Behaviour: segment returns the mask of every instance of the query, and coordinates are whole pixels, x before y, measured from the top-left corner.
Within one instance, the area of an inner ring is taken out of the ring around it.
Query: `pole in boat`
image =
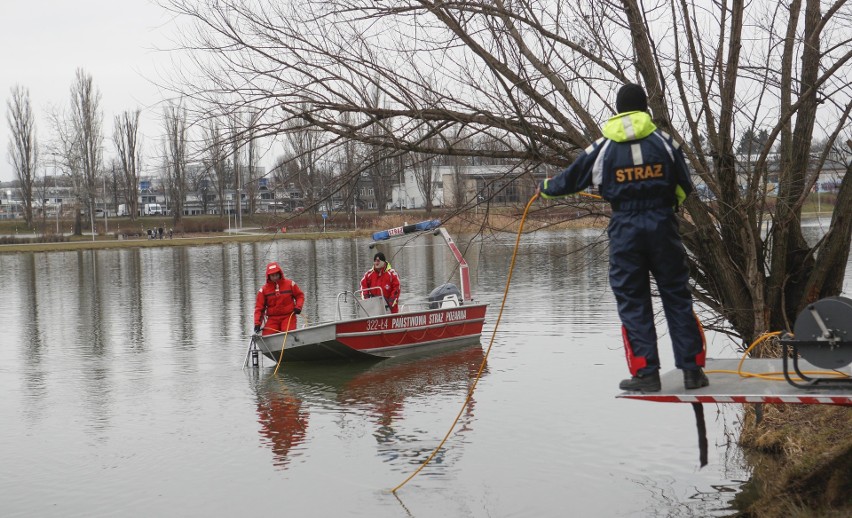
[[[252,362],[252,367],[257,368],[259,367],[259,350],[255,340],[257,335],[253,334],[250,341],[246,354],[243,367],[244,369],[248,364],[250,357]]]
[[[461,286],[460,289],[463,302],[472,300],[468,265],[457,246],[447,232],[441,225],[441,221],[437,219],[424,221],[414,224],[397,227],[386,230],[373,233],[372,238],[374,242],[370,246],[371,249],[375,246],[377,241],[381,241],[388,240],[395,237],[417,232],[424,232],[434,230],[435,235],[440,234],[445,241],[451,252],[459,265],[459,273]]]

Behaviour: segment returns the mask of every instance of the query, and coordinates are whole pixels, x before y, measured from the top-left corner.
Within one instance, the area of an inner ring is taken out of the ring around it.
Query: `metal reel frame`
[[[820,377],[811,377],[803,374],[799,367],[798,363],[799,357],[798,344],[803,342],[792,339],[783,339],[779,341],[783,345],[782,356],[782,361],[784,376],[788,383],[794,387],[803,389],[824,387],[827,388],[843,387],[852,384],[852,377],[848,378]],[[792,367],[796,374],[803,382],[796,381],[790,375],[788,364],[788,358],[792,357]],[[818,345],[820,342],[805,342],[809,345]]]

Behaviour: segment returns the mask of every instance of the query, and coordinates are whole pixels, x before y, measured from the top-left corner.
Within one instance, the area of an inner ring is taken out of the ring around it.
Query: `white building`
[[[419,209],[425,207],[426,203],[426,198],[418,182],[413,168],[406,168],[403,173],[403,181],[393,185],[391,193],[391,200],[387,205],[388,209],[400,208],[411,209]],[[432,207],[439,207],[443,206],[443,169],[449,169],[448,167],[442,166],[432,167]]]

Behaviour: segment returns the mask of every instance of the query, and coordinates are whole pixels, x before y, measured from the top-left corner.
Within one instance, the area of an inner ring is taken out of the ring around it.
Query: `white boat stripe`
[[[406,332],[413,332],[451,326],[456,326],[464,324],[473,323],[484,322],[484,318],[478,319],[471,319],[447,323],[432,324],[427,326],[413,327],[383,330],[375,330],[359,332],[341,333],[336,334],[337,337],[352,337],[372,335],[376,336]]]
[[[376,354],[388,351],[397,350],[416,347],[427,346],[432,344],[445,342],[449,343],[454,342],[480,340],[481,338],[481,333],[476,334],[462,335],[457,337],[436,339],[428,341],[405,344],[394,346],[389,346],[366,349],[351,349],[357,352],[376,355]]]

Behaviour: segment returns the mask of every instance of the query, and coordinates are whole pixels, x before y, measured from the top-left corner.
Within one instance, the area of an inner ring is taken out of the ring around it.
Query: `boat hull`
[[[277,362],[283,350],[283,361],[311,361],[345,359],[385,358],[429,350],[437,350],[479,343],[487,309],[487,304],[471,304],[447,308],[385,315],[325,323],[281,333],[254,338],[257,346],[264,355]]]

